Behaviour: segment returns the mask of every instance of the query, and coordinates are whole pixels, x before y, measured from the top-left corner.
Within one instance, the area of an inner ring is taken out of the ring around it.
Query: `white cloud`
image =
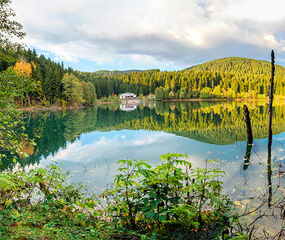
[[[28,46],[35,46],[40,49],[50,51],[59,59],[71,62],[76,62],[81,58],[97,62],[98,64],[113,63],[117,60],[120,66],[125,60],[137,63],[149,63],[154,66],[162,63],[180,66],[186,66],[213,58],[237,55],[249,57],[264,58],[268,55],[270,48],[274,47],[278,52],[280,58],[285,57],[285,40],[284,31],[285,23],[284,0],[265,1],[255,0],[166,0],[84,0],[80,1],[74,0],[51,0],[47,1],[39,0],[13,0],[13,7],[16,11],[18,20],[23,23],[27,36],[25,40]]]
[[[274,46],[278,45],[278,43],[273,35],[269,34],[267,35],[265,35],[264,38],[266,40],[274,47]]]
[[[100,139],[84,145],[82,143],[80,140],[76,141],[73,143],[68,144],[66,148],[59,151],[53,156],[49,156],[47,160],[62,161],[62,160],[67,161],[79,162],[83,163],[85,159],[88,159],[88,162],[96,160],[101,161],[107,155],[111,155],[113,159],[118,158],[121,154],[123,158],[130,153],[132,154],[132,148],[134,152],[138,151],[142,148],[152,148],[152,146],[158,146],[164,141],[173,136],[165,133],[159,133],[154,132],[146,135],[138,136],[134,139],[128,139],[125,135],[117,136],[101,137]],[[112,151],[109,150],[111,145]]]

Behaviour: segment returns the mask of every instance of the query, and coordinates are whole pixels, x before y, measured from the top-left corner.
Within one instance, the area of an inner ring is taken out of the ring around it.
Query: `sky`
[[[81,71],[144,69],[179,70],[218,58],[237,56],[266,60],[270,60],[270,52],[273,48],[276,53],[276,63],[285,66],[285,0],[279,0],[125,0],[19,0],[12,0],[12,7],[16,13],[16,20],[23,24],[24,30],[27,34],[23,41],[28,47],[36,49],[39,54],[43,54],[56,61],[63,61],[65,65]]]

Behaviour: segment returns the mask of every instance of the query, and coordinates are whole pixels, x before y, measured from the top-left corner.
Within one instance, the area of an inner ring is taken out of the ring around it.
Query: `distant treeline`
[[[126,72],[112,71],[102,71],[91,73],[75,71],[75,75],[80,79],[86,81],[90,81],[94,84],[98,98],[107,97],[113,94],[118,94],[129,91],[139,95],[145,95],[154,94],[159,99],[163,99],[174,98],[178,99],[191,98],[249,98],[264,97],[268,96],[270,73],[270,63],[265,61],[243,58],[227,58],[216,60],[206,63],[181,71],[163,72],[159,70],[133,71]],[[285,96],[285,68],[278,65],[276,67],[276,95]]]

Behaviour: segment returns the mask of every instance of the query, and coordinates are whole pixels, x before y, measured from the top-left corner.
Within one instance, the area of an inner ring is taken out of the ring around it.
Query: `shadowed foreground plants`
[[[66,183],[66,175],[62,174],[61,170],[57,165],[52,165],[47,168],[37,168],[26,171],[22,171],[18,170],[13,172],[9,171],[0,173],[0,239],[96,239],[108,239],[104,235],[105,222],[96,220],[97,214],[101,212],[93,210],[92,213],[88,210],[94,208],[97,203],[92,199],[87,198],[75,187]]]
[[[234,233],[233,227],[237,221],[237,216],[233,214],[233,205],[227,196],[221,193],[222,185],[221,179],[224,173],[218,169],[211,169],[207,167],[193,169],[187,155],[177,154],[167,154],[161,156],[162,164],[155,166],[149,165],[146,161],[130,160],[121,160],[112,188],[108,189],[99,197],[88,197],[72,185],[67,184],[65,177],[58,166],[52,165],[47,168],[36,168],[26,171],[0,172],[0,239],[7,239],[246,239],[239,235]]]
[[[232,226],[237,220],[237,216],[232,214],[232,204],[228,197],[221,193],[222,187],[221,179],[224,173],[218,169],[209,169],[206,162],[206,167],[193,169],[187,155],[177,154],[167,154],[161,156],[162,164],[152,167],[146,161],[128,160],[120,160],[119,174],[115,178],[113,186],[102,195],[108,200],[106,210],[114,222],[117,222],[127,229],[136,231],[142,234],[155,233],[158,239],[214,239],[230,237],[234,237]]]

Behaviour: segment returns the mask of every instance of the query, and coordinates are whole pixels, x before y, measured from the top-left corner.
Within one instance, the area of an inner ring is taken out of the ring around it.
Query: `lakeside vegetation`
[[[11,80],[11,87],[18,89],[15,96],[16,103],[20,106],[48,106],[53,105],[65,107],[69,106],[94,105],[97,98],[104,102],[111,102],[118,101],[118,97],[121,93],[128,92],[132,92],[141,97],[148,96],[152,100],[154,95],[156,100],[168,100],[199,99],[225,99],[246,98],[253,99],[260,98],[264,99],[268,97],[269,85],[269,77],[270,64],[264,61],[242,58],[231,58],[219,59],[190,68],[182,71],[164,72],[157,70],[136,71],[124,72],[108,72],[102,71],[91,73],[76,71],[70,68],[66,69],[62,63],[57,63],[49,59],[42,55],[38,56],[34,50],[22,50],[16,53],[0,48],[1,56],[0,69],[2,81],[8,78]],[[276,70],[276,96],[281,98],[285,96],[285,68],[277,65]]]
[[[36,168],[26,171],[0,172],[0,216],[1,220],[0,229],[0,238],[5,239],[17,239],[21,238],[32,239],[178,239],[218,239],[222,238],[239,239],[245,239],[245,235],[239,232],[237,215],[229,198],[221,193],[223,183],[220,179],[224,173],[218,169],[204,168],[193,168],[188,160],[188,156],[179,154],[167,154],[161,156],[162,164],[152,167],[146,161],[120,160],[119,174],[115,176],[114,185],[98,197],[88,197],[72,185],[68,185],[65,181],[65,176],[57,165],[52,165],[46,169]],[[187,168],[184,172],[181,167]]]

